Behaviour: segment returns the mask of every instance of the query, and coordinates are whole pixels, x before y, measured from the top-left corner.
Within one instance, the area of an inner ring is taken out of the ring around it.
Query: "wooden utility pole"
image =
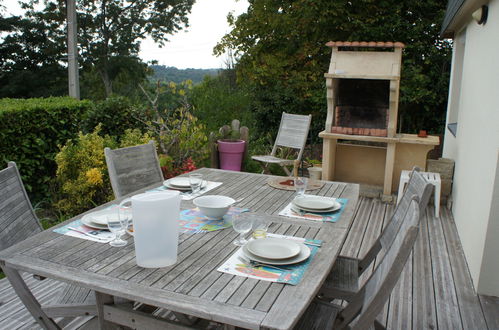
[[[79,75],[78,66],[77,36],[76,4],[75,3],[76,0],[66,0],[67,12],[67,32],[68,54],[68,72],[69,94],[72,98],[80,99]]]

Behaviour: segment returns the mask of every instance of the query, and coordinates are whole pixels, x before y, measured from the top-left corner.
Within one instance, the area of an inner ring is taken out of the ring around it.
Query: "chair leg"
[[[260,162],[261,167],[262,165],[262,170],[261,174],[271,174],[268,167],[269,167],[269,163],[264,163]]]
[[[39,302],[35,298],[18,271],[3,264],[1,266],[5,275],[6,275],[14,290],[26,307],[31,314],[40,325],[43,329],[52,330],[57,330],[61,328],[56,324],[54,320],[49,317],[42,309]]]
[[[438,218],[439,218],[440,210],[440,202],[441,186],[440,182],[438,182],[433,186],[435,186],[434,193],[435,212],[435,217]]]
[[[281,166],[285,172],[287,176],[292,176],[292,174],[286,166],[283,165]]]

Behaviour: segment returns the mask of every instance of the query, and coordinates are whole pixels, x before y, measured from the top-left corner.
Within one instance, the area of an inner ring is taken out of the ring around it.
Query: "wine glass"
[[[303,177],[295,177],[294,180],[294,186],[298,197],[299,196],[303,196],[305,193],[307,187],[308,179],[309,178]]]
[[[107,217],[109,230],[115,235],[114,239],[108,243],[112,246],[117,247],[125,246],[127,243],[127,241],[121,239],[121,237],[124,233],[128,225],[128,220],[129,222],[128,216],[125,215],[125,211],[120,207],[110,211]]]
[[[253,218],[252,225],[253,235],[252,233],[253,238],[257,239],[260,238],[266,238],[267,236],[267,231],[270,224],[269,220],[262,215],[259,215],[253,214],[251,215],[247,215],[252,217]]]
[[[191,188],[192,194],[194,194],[198,192],[201,188],[203,181],[203,175],[201,174],[196,174],[198,173],[194,174],[190,174],[189,177],[189,181]]]
[[[239,233],[239,237],[232,243],[238,246],[242,246],[246,244],[247,240],[243,236],[248,233],[252,228],[252,226],[253,218],[249,216],[239,214],[241,215],[233,216],[232,223],[232,225],[235,231]]]

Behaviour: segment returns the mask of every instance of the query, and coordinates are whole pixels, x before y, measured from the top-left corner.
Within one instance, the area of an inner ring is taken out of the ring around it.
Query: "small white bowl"
[[[222,219],[229,209],[231,205],[235,203],[235,200],[229,197],[220,195],[208,195],[204,196],[201,196],[194,199],[193,202],[206,217],[211,220],[218,220]]]

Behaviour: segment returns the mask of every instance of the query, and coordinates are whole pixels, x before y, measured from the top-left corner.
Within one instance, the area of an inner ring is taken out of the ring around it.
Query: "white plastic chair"
[[[440,201],[441,189],[441,179],[439,173],[427,172],[419,172],[427,181],[435,187],[434,193],[434,197],[435,217],[439,218]],[[397,204],[399,203],[403,195],[405,185],[409,182],[411,171],[403,170],[401,173],[398,193]]]
[[[291,114],[283,112],[277,137],[271,153],[270,155],[264,155],[252,156],[252,159],[263,163],[263,169],[262,173],[268,173],[268,166],[271,164],[277,164],[282,167],[288,176],[294,174],[286,166],[293,166],[295,172],[297,165],[301,160],[308,135],[312,116],[310,115],[301,115]],[[276,157],[277,149],[280,147],[285,147],[299,150],[298,155],[296,159],[285,159]]]

